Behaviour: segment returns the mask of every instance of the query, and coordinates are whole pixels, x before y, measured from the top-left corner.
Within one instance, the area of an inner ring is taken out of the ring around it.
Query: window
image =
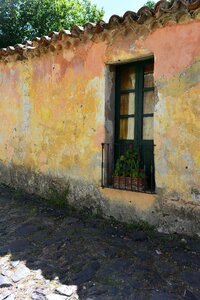
[[[142,144],[142,141],[153,141],[153,127],[154,97],[154,91],[153,68],[153,61],[149,61],[131,65],[123,66],[117,68],[117,78],[116,101],[116,141],[129,140],[134,141],[138,144]]]
[[[155,192],[154,165],[154,146],[153,133],[155,96],[154,89],[154,63],[153,59],[124,65],[118,65],[116,68],[116,84],[115,107],[115,130],[114,145],[108,144],[102,144],[102,186],[147,192]]]

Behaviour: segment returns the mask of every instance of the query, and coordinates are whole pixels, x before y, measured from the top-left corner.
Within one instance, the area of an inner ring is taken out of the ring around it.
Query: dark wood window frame
[[[154,118],[154,112],[148,113],[143,113],[144,105],[144,94],[147,92],[154,92],[154,86],[144,87],[144,71],[145,67],[149,65],[154,63],[154,59],[150,59],[122,65],[118,65],[116,68],[116,91],[115,114],[115,144],[117,144],[114,150],[114,161],[116,161],[119,156],[119,152],[118,150],[119,144],[122,149],[126,144],[126,148],[130,144],[131,144],[140,149],[141,155],[141,163],[142,163],[148,178],[148,185],[151,189],[151,191],[156,189],[155,188],[154,163],[154,139],[143,139],[143,123],[145,118]],[[135,110],[134,114],[120,114],[120,99],[121,95],[125,95],[135,93]],[[130,88],[124,89],[120,88],[120,73],[127,68],[131,68],[132,66],[135,70],[135,88]],[[134,139],[120,139],[120,120],[134,118]]]
[[[149,92],[154,91],[154,87],[144,87],[144,74],[143,70],[146,65],[154,62],[152,58],[151,60],[141,61],[129,64],[128,64],[117,66],[116,73],[116,92],[115,121],[115,141],[119,141],[119,126],[120,118],[129,118],[134,117],[135,119],[135,129],[134,131],[135,141],[137,145],[142,140],[143,130],[143,118],[149,117],[153,117],[155,113],[149,113],[143,114],[143,100],[144,92]],[[135,89],[121,89],[120,91],[120,76],[119,74],[121,69],[128,67],[126,66],[130,67],[132,66],[136,68],[136,78]],[[120,112],[120,102],[119,100],[121,95],[129,94],[131,93],[135,93],[135,114],[120,115],[119,110]]]

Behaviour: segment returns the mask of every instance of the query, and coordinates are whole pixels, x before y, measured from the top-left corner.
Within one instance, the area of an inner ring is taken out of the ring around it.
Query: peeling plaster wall
[[[116,193],[102,193],[100,186],[101,142],[112,142],[114,129],[114,88],[115,64],[138,60],[154,56],[155,60],[155,80],[157,96],[154,122],[155,160],[157,195],[152,202],[133,201],[131,208],[134,216],[138,215],[166,231],[185,231],[191,233],[196,230],[200,233],[199,213],[200,201],[200,63],[200,20],[182,24],[173,24],[157,29],[151,33],[143,26],[138,35],[132,28],[110,31],[106,38],[76,42],[70,47],[66,47],[21,61],[17,61],[11,57],[7,63],[0,61],[0,163],[1,181],[16,186],[20,186],[32,192],[43,194],[47,193],[51,179],[64,188],[69,183],[71,187],[71,201],[77,206],[101,207],[105,214],[117,216],[126,220],[126,212],[130,217],[130,205],[126,207],[123,201],[117,200],[117,212],[114,208]]]
[[[190,201],[199,203],[200,177],[200,99],[200,34],[199,36],[200,25],[198,21],[193,23],[165,28],[165,39],[161,38],[163,34],[162,30],[158,30],[151,35],[145,42],[152,48],[156,58],[155,69],[155,77],[158,94],[158,101],[155,108],[155,142],[156,146],[155,150],[156,164],[156,179],[157,187],[162,189],[164,193],[174,198],[174,194],[178,195],[175,198],[183,200],[187,202]],[[151,43],[154,41],[160,41],[160,43]]]
[[[54,176],[69,176],[77,178],[82,177],[86,179],[92,178],[95,183],[99,183],[100,146],[100,142],[104,140],[104,98],[104,65],[96,59],[95,67],[95,71],[88,67],[88,57],[87,52],[81,56],[77,54],[73,61],[72,55],[68,58],[66,53],[61,52],[54,55],[50,53],[39,59],[37,58],[32,60],[13,63],[1,66],[2,81],[1,86],[1,100],[0,105],[1,123],[1,132],[2,136],[1,141],[0,155],[2,163],[28,167],[30,169]]]

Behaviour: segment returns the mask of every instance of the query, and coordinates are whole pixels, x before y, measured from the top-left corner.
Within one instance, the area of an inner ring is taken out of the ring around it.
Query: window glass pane
[[[134,138],[134,118],[124,118],[120,119],[120,137],[118,137],[122,140],[126,140],[129,139],[133,140]]]
[[[144,114],[153,113],[154,111],[155,99],[155,95],[154,91],[150,91],[148,92],[144,92],[144,99],[143,112]]]
[[[135,95],[134,93],[131,93],[127,94],[121,95],[120,102],[120,114],[123,115],[134,114],[135,112]]]
[[[143,140],[153,140],[153,117],[144,117],[143,120]]]
[[[153,64],[149,64],[145,66],[144,71],[144,85],[145,89],[147,87],[154,87],[154,79],[153,75],[154,69],[154,64],[152,63]]]
[[[135,69],[132,65],[132,67],[123,68],[121,71],[121,86],[120,84],[121,89],[135,89]]]

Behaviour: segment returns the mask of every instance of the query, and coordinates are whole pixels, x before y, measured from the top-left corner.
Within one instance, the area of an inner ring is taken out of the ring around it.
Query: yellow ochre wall
[[[103,124],[104,120],[104,104],[102,100],[104,81],[103,72],[104,66],[100,65],[101,57],[95,61],[95,65],[99,65],[98,69],[91,66],[90,55],[87,54],[89,45],[79,53],[69,53],[61,52],[57,54],[48,53],[42,57],[26,61],[9,63],[1,66],[1,84],[0,89],[1,99],[0,103],[1,125],[1,140],[0,157],[2,162],[6,164],[11,163],[17,165],[21,165],[43,173],[67,175],[78,177],[83,177],[88,179],[91,177],[98,181],[99,147],[104,138]],[[101,50],[98,45],[94,45],[90,51]]]
[[[140,201],[132,202],[127,199],[125,205],[130,201],[134,211],[134,216],[148,220],[152,223],[167,227],[155,220],[162,220],[161,212],[165,210],[168,212],[183,208],[191,212],[199,209],[200,199],[200,37],[200,20],[176,24],[172,24],[162,27],[150,32],[141,25],[142,30],[137,33],[129,27],[107,31],[106,35],[97,34],[92,40],[88,37],[81,41],[71,37],[69,46],[68,37],[56,42],[54,51],[41,51],[36,55],[27,55],[26,59],[17,60],[16,54],[0,61],[0,145],[1,181],[16,185],[18,181],[22,181],[24,186],[29,186],[31,191],[37,192],[42,189],[41,184],[42,178],[57,178],[67,182],[74,181],[78,185],[84,183],[86,187],[77,192],[73,184],[72,189],[81,202],[83,193],[86,197],[106,199],[107,203],[100,200],[100,205],[109,211],[109,201],[113,201],[117,193],[102,191],[100,187],[101,173],[101,143],[105,142],[112,130],[105,127],[107,108],[114,111],[114,107],[109,107],[109,98],[114,84],[109,75],[109,65],[143,59],[154,56],[155,62],[155,70],[156,102],[154,120],[155,161],[157,195],[149,203]],[[117,210],[123,210],[123,199],[123,191],[118,198]],[[124,214],[117,213],[119,218]],[[156,217],[149,216],[153,212]],[[138,193],[132,193],[136,198]]]

